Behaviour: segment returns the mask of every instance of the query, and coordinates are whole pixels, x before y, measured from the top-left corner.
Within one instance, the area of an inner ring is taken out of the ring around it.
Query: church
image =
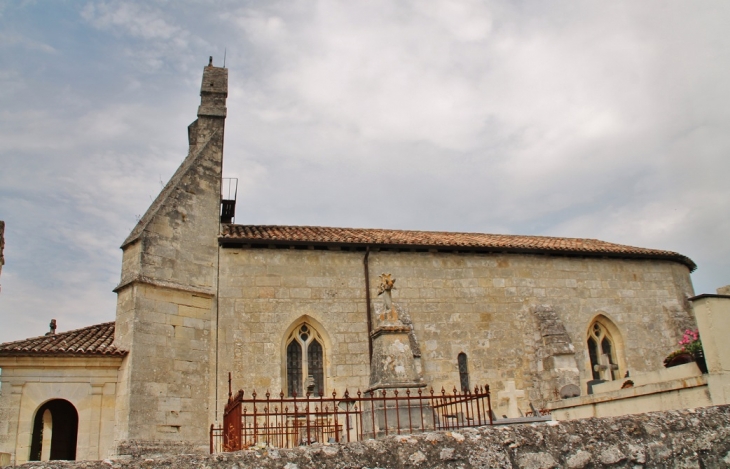
[[[594,239],[304,226],[261,226],[232,223],[236,200],[221,196],[228,71],[211,63],[203,70],[198,117],[188,128],[189,153],[121,246],[123,255],[115,321],[66,332],[52,331],[39,337],[1,344],[0,449],[15,463],[51,459],[97,459],[134,454],[137,448],[158,448],[160,452],[207,451],[211,424],[219,424],[228,398],[229,372],[233,389],[301,395],[308,390],[327,393],[387,387],[448,389],[490,385],[496,414],[515,417],[553,401],[589,393],[589,382],[615,380],[656,369],[681,338],[683,331],[697,327],[689,300],[694,295],[690,274],[696,267],[692,260],[676,252],[619,245]],[[382,321],[392,321],[392,342],[384,346]],[[384,349],[398,342],[400,355],[395,357]]]

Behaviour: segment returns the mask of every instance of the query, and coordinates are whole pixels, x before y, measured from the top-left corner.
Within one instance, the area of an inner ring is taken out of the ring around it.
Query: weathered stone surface
[[[576,397],[580,395],[580,389],[577,385],[571,384],[563,386],[560,390],[560,395],[561,399]]]
[[[599,457],[600,462],[605,465],[613,465],[617,463],[626,459],[625,455],[621,452],[617,446],[612,446],[602,451]]]
[[[561,398],[565,398],[563,393],[566,388],[570,390],[565,395],[580,395],[580,374],[575,355],[575,347],[562,321],[552,305],[543,304],[534,307],[533,312],[542,340],[536,343],[535,358],[537,362],[537,372],[533,378],[533,384],[535,391],[539,390],[539,396],[548,396],[552,393],[559,392]]]
[[[543,452],[538,453],[527,453],[520,456],[517,461],[519,469],[550,469],[559,466],[555,460],[549,453]]]
[[[569,457],[566,462],[568,468],[573,469],[581,469],[587,466],[590,462],[592,457],[591,453],[587,451],[579,450],[577,453]]]
[[[496,395],[510,379],[526,394],[517,402],[522,413],[530,411],[530,402],[538,409],[556,398],[562,385],[577,384],[585,395],[585,381],[591,377],[585,339],[587,329],[598,313],[616,322],[623,340],[618,353],[624,358],[618,375],[655,370],[681,337],[675,323],[667,319],[664,304],[692,294],[687,267],[675,263],[619,259],[566,258],[515,254],[470,254],[379,251],[369,253],[372,312],[382,303],[373,284],[378,275],[386,270],[398,278],[397,290],[393,290],[393,301],[407,311],[417,337],[424,382],[439,392],[442,386],[451,391],[460,381],[457,358],[461,351],[468,356],[470,386],[489,384]],[[227,371],[233,372],[233,388],[286,390],[285,349],[290,326],[305,318],[325,336],[324,351],[326,358],[325,389],[365,390],[370,384],[365,283],[362,252],[288,249],[229,249],[221,250],[220,269],[218,406],[227,399]],[[541,305],[549,305],[544,338],[534,311]],[[506,414],[508,401],[493,402],[497,416]],[[635,297],[623,297],[618,292],[633,289]],[[570,349],[573,344],[574,354],[552,354]]]
[[[730,405],[674,412],[653,413],[622,417],[580,420],[546,424],[505,427],[484,427],[453,432],[393,436],[388,438],[340,445],[319,444],[291,449],[258,448],[239,452],[210,455],[189,454],[162,458],[141,454],[131,458],[101,461],[29,463],[21,467],[44,469],[58,468],[79,469],[152,469],[192,467],[204,469],[357,469],[368,468],[396,469],[417,467],[438,469],[455,468],[540,468],[567,467],[575,469],[588,467],[605,468],[630,468],[640,464],[643,468],[683,467],[704,467],[721,468],[730,466]]]
[[[386,311],[382,305],[378,304],[374,310],[376,327],[372,334],[372,354],[370,370],[370,389],[378,389],[399,387],[403,388],[423,386],[421,373],[416,363],[416,352],[410,347],[415,341],[412,324],[406,326],[399,318],[407,314],[400,305],[392,304],[390,311]]]

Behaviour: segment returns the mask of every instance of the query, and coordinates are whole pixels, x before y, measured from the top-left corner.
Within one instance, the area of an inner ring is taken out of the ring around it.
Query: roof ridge
[[[110,321],[101,323],[61,332],[56,333],[48,335],[35,336],[24,339],[8,342],[0,343],[0,346],[8,345],[20,342],[23,342],[31,340],[51,338],[56,338],[60,336],[77,332],[82,331],[86,329],[90,329],[101,326],[107,326],[111,324],[115,324],[116,321]]]
[[[126,351],[116,347],[114,343],[115,321],[110,321],[54,334],[33,337],[21,340],[0,344],[0,355],[116,355],[126,355]]]
[[[316,225],[287,225],[265,224],[235,224],[231,223],[223,226],[234,227],[247,227],[259,229],[264,228],[270,228],[289,229],[293,228],[306,229],[335,230],[347,230],[408,233],[423,233],[449,235],[467,235],[520,238],[538,238],[543,239],[558,240],[562,239],[576,241],[588,241],[616,246],[630,247],[640,249],[649,249],[655,251],[674,252],[669,251],[617,243],[596,238],[570,237],[563,236],[543,235],[519,234],[490,233],[471,231],[454,231],[432,230],[385,228],[340,227]]]
[[[349,227],[341,227],[317,225],[289,225],[267,224],[236,224],[232,223],[226,225],[232,227],[279,228],[324,229],[333,230],[362,230],[388,232],[389,231],[403,232],[424,233],[449,234],[501,236],[516,237],[535,237],[553,239],[562,239],[585,240],[596,241],[610,243],[610,242],[600,240],[596,238],[585,238],[545,235],[489,233],[470,231],[453,231],[435,230],[413,229],[383,228]]]

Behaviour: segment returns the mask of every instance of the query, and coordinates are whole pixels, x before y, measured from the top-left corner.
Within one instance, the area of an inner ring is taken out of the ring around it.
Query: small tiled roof
[[[119,349],[113,344],[115,327],[115,321],[60,333],[47,335],[28,339],[0,344],[0,356],[26,356],[91,355],[122,356],[128,352]]]
[[[697,267],[691,259],[676,252],[635,247],[611,243],[593,239],[471,233],[396,230],[380,229],[338,228],[302,226],[240,225],[223,225],[220,240],[221,244],[305,244],[371,246],[398,248],[422,248],[553,254],[637,258],[650,258],[672,260],[683,264],[693,270]]]

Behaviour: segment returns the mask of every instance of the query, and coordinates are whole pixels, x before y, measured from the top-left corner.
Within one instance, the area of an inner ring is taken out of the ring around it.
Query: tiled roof
[[[115,322],[109,322],[75,330],[0,344],[0,356],[77,355],[101,355],[122,356],[128,352],[119,349],[113,344],[115,327]]]
[[[568,238],[537,236],[503,235],[468,233],[370,229],[292,226],[240,225],[223,225],[220,241],[223,244],[288,244],[305,244],[370,246],[389,247],[468,250],[596,256],[632,258],[651,258],[671,260],[684,264],[693,270],[697,267],[691,259],[676,252],[642,248],[610,243],[594,239]]]

